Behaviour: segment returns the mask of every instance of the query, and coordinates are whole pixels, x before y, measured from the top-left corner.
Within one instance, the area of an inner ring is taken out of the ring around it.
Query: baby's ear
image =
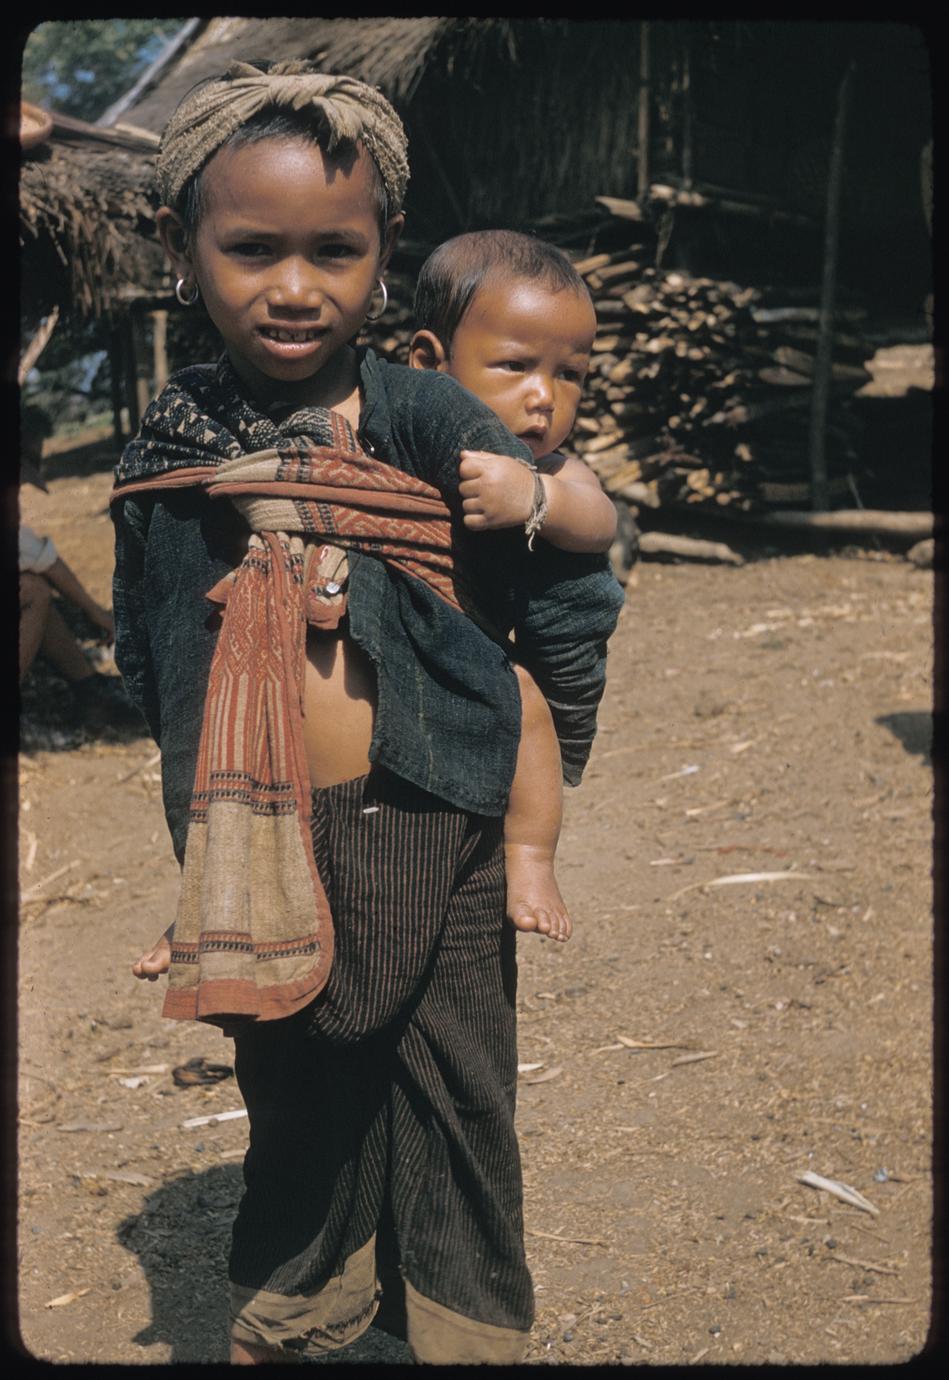
[[[411,368],[434,370],[444,372],[447,368],[447,355],[442,343],[434,333],[428,330],[422,330],[415,333],[410,346],[409,362]]]

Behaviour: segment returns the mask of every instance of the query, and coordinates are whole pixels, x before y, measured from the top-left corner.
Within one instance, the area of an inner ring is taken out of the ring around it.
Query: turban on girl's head
[[[222,76],[203,83],[183,98],[164,130],[158,160],[158,184],[163,204],[174,206],[185,184],[238,129],[268,106],[300,111],[312,108],[322,116],[328,133],[326,149],[330,154],[339,142],[361,140],[377,165],[385,187],[390,215],[401,210],[409,174],[404,127],[392,106],[379,91],[352,77],[315,72],[307,61],[276,62],[265,71],[245,62],[234,63]]]

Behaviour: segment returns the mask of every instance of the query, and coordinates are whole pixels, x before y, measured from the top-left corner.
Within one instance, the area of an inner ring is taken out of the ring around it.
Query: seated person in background
[[[57,594],[80,610],[103,633],[102,641],[110,643],[115,639],[112,614],[95,600],[59,553],[51,539],[20,523],[19,530],[19,590],[20,594],[19,679],[21,683],[38,653],[68,682],[78,715],[88,725],[122,724],[143,726],[142,718],[127,699],[118,678],[96,672],[57,607]],[[32,408],[23,410],[21,480],[49,492],[40,470],[42,441],[49,428],[42,413]]]

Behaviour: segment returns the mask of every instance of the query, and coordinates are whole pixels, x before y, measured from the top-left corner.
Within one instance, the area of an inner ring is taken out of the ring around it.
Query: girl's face
[[[315,405],[325,392],[338,398],[341,373],[354,372],[353,356],[346,348],[362,324],[401,227],[402,216],[394,217],[382,244],[370,155],[360,146],[357,156],[341,166],[316,146],[302,140],[268,139],[253,144],[221,149],[205,167],[202,182],[203,209],[191,244],[186,246],[178,215],[164,207],[159,213],[159,230],[177,272],[195,280],[209,315],[222,336],[233,368],[258,397],[266,398],[288,388]]]

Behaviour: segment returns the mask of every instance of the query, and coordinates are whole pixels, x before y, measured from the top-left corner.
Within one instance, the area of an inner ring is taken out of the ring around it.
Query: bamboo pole
[[[151,383],[151,373],[147,361],[147,345],[144,314],[134,310],[131,314],[131,336],[133,344],[133,369],[132,374],[139,422],[151,399],[152,394]]]
[[[837,533],[870,534],[884,537],[929,538],[936,531],[936,520],[933,514],[922,512],[906,512],[866,509],[815,512],[796,510],[782,510],[762,514],[759,518],[761,525],[808,531],[823,531]]]
[[[125,404],[128,414],[128,424],[129,432],[132,436],[137,432],[141,416],[137,383],[136,334],[131,313],[125,313],[122,320],[122,345],[123,367],[122,381]]]
[[[650,21],[640,21],[640,57],[637,138],[637,198],[641,201],[648,189],[650,177],[649,167],[650,112]]]
[[[734,192],[712,193],[700,190],[691,178],[692,189],[679,188],[662,183],[652,183],[649,189],[649,198],[673,206],[682,205],[702,209],[713,208],[733,214],[750,216],[769,221],[780,221],[803,226],[810,226],[814,224],[813,218],[801,213],[787,211],[769,204],[766,198],[752,197],[741,191]]]
[[[18,368],[18,385],[22,387],[28,375],[51,338],[59,318],[60,311],[58,305],[54,305],[51,311],[42,321],[25,349]]]
[[[850,95],[855,64],[850,61],[839,88],[828,179],[824,244],[824,259],[809,439],[812,508],[819,513],[829,508],[826,454],[826,428],[831,379],[837,264],[843,185],[845,135]]]
[[[109,347],[110,371],[110,389],[113,418],[114,441],[117,449],[121,449],[124,444],[124,432],[122,424],[121,412],[123,404],[123,365],[122,334],[119,327],[114,326],[110,332]]]
[[[870,536],[899,540],[918,541],[933,537],[941,530],[933,513],[861,509],[842,509],[820,512],[805,509],[746,512],[730,507],[703,506],[701,513],[678,504],[664,505],[664,510],[672,515],[680,514],[694,522],[697,517],[750,528],[777,529],[815,534]]]
[[[167,328],[168,312],[164,310],[157,310],[151,313],[153,325],[153,360],[154,390],[157,395],[168,381]]]
[[[456,192],[439,157],[433,139],[426,128],[426,145],[432,165],[447,197],[457,223],[461,228],[467,224],[468,218]]]
[[[682,188],[687,191],[691,188],[693,180],[693,111],[691,85],[691,51],[688,25],[682,27],[680,57],[681,67],[682,169]]]

